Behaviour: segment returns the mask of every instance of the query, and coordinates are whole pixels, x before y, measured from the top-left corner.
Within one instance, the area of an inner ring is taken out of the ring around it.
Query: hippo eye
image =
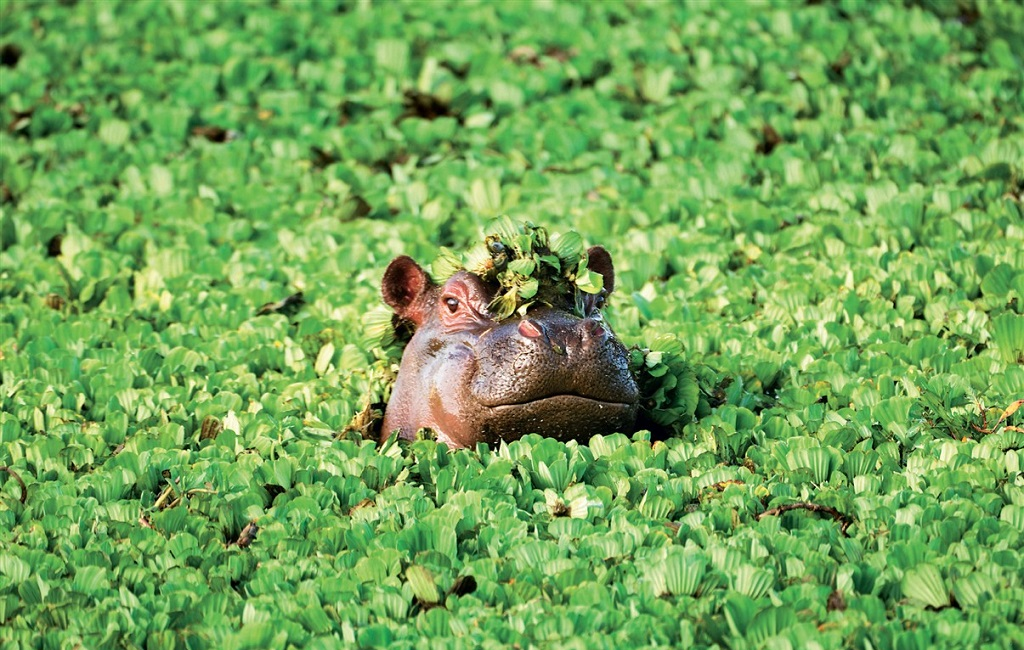
[[[602,309],[606,302],[606,296],[602,294],[595,299],[594,306],[595,309]]]
[[[445,304],[451,313],[455,313],[459,307],[459,300],[453,297],[449,297],[444,299]]]

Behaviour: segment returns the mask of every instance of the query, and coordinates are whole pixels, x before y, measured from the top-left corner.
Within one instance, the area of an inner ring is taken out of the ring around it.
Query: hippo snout
[[[472,380],[471,393],[480,405],[488,407],[529,404],[557,396],[570,396],[611,405],[637,405],[638,388],[629,370],[626,351],[598,318],[576,318],[564,312],[552,311],[497,326],[480,337],[475,346],[478,350],[486,349],[486,354],[479,354],[476,372]]]

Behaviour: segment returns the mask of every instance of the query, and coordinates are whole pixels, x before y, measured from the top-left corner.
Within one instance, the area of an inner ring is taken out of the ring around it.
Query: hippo
[[[402,439],[413,439],[421,428],[431,429],[438,440],[455,449],[514,440],[531,432],[563,440],[633,430],[640,400],[637,382],[630,371],[627,351],[601,317],[601,308],[614,287],[614,270],[610,254],[601,246],[588,249],[588,268],[603,277],[603,288],[599,293],[562,296],[500,321],[489,307],[498,287],[463,269],[439,286],[410,256],[399,256],[389,264],[382,281],[382,298],[397,316],[415,329],[406,347],[384,416],[382,440],[397,431]]]

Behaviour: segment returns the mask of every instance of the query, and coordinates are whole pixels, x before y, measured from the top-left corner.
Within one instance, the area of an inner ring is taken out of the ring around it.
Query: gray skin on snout
[[[382,283],[382,295],[398,316],[414,326],[415,332],[403,353],[399,373],[386,409],[382,431],[384,439],[397,429],[402,438],[412,439],[421,427],[433,430],[438,440],[452,447],[471,447],[480,441],[491,444],[535,433],[564,440],[633,429],[638,409],[638,387],[629,369],[626,351],[599,314],[605,297],[614,287],[614,272],[610,256],[602,247],[593,247],[589,251],[589,268],[604,276],[604,292],[584,297],[584,318],[572,313],[575,296],[566,296],[563,304],[533,309],[525,316],[496,321],[488,309],[495,290],[467,271],[456,272],[443,286],[434,285],[425,271],[407,256],[398,257],[389,265]]]

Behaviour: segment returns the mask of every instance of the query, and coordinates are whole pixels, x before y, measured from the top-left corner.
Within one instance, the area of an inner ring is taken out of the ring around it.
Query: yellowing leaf
[[[1012,415],[1019,409],[1021,405],[1024,405],[1024,399],[1020,399],[1022,400],[1017,400],[1010,404],[1003,412],[998,419],[997,424],[1002,422]]]

